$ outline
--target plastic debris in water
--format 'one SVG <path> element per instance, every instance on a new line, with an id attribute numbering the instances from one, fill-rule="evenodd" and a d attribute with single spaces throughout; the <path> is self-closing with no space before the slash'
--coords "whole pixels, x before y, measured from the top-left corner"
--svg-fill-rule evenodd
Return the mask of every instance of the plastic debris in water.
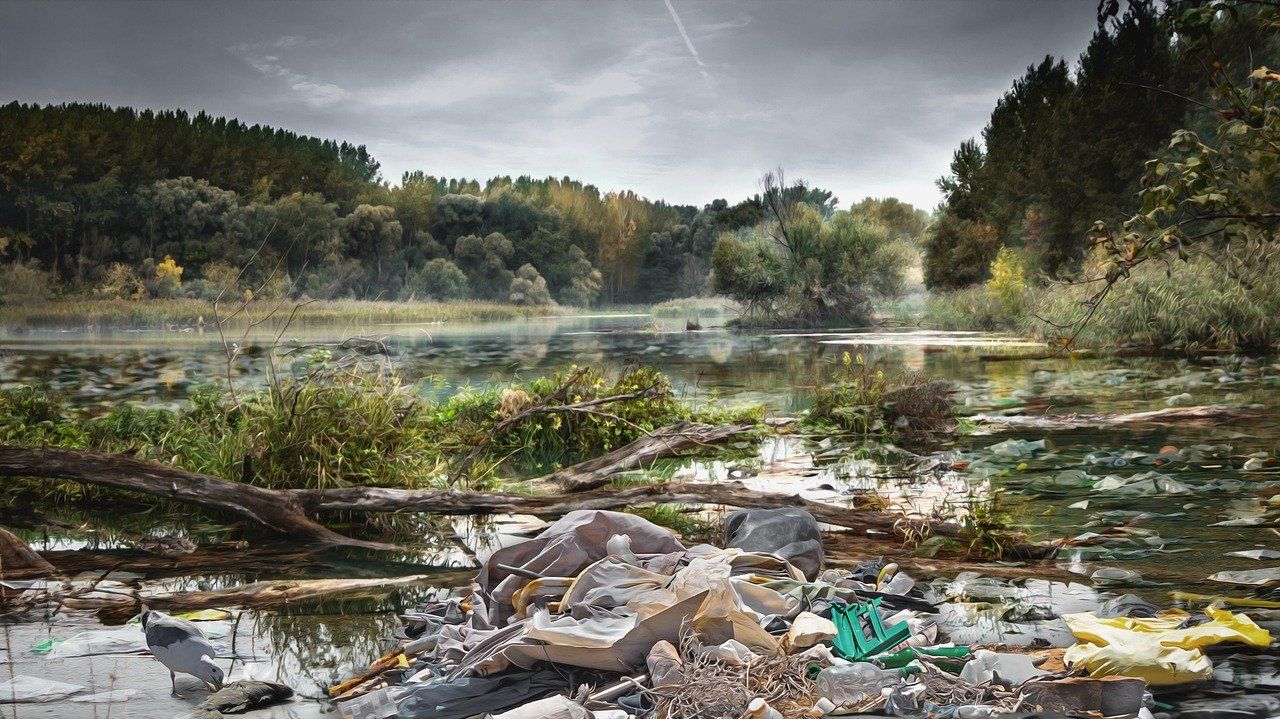
<path id="1" fill-rule="evenodd" d="M 384 688 L 367 694 L 338 703 L 339 712 L 344 719 L 386 719 L 397 716 L 396 705 Z"/>

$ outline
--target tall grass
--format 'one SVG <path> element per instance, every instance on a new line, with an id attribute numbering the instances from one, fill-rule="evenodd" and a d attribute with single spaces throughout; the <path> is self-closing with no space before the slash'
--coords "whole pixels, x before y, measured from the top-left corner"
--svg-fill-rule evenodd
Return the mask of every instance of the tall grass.
<path id="1" fill-rule="evenodd" d="M 1085 285 L 1058 288 L 1043 292 L 1037 303 L 1037 314 L 1058 324 L 1081 325 L 1077 343 L 1100 346 L 1129 346 L 1191 350 L 1267 351 L 1280 344 L 1280 276 L 1264 270 L 1245 271 L 1240 279 L 1232 279 L 1221 267 L 1203 258 L 1185 265 L 1175 264 L 1167 276 L 1164 267 L 1150 263 L 1137 268 L 1131 277 L 1117 283 L 1089 320 L 1083 322 L 1088 309 L 1084 304 L 1096 288 Z M 1064 332 L 1030 315 L 1022 320 L 1025 332 L 1050 339 Z"/>
<path id="2" fill-rule="evenodd" d="M 740 305 L 727 298 L 721 297 L 689 297 L 668 300 L 653 306 L 650 311 L 654 316 L 661 317 L 690 318 L 717 317 L 736 314 L 741 311 Z"/>
<path id="3" fill-rule="evenodd" d="M 1238 280 L 1228 275 L 1220 266 L 1204 258 L 1167 267 L 1151 262 L 1135 269 L 1131 277 L 1120 280 L 1087 321 L 1088 301 L 1098 289 L 1098 284 L 1060 285 L 1027 289 L 1016 302 L 1006 302 L 983 285 L 929 297 L 922 318 L 925 324 L 942 329 L 1009 331 L 1052 342 L 1077 332 L 1075 345 L 1107 348 L 1134 347 L 1145 349 L 1252 351 L 1268 351 L 1280 345 L 1280 276 L 1264 269 L 1245 269 Z"/>
<path id="4" fill-rule="evenodd" d="M 214 322 L 213 305 L 208 301 L 188 298 L 144 300 L 68 298 L 35 304 L 0 304 L 0 324 L 11 327 L 66 327 L 105 326 L 143 328 L 187 327 L 209 326 Z M 378 323 L 402 322 L 499 321 L 562 314 L 564 310 L 554 307 L 532 307 L 493 302 L 471 301 L 428 302 L 405 301 L 332 300 L 299 304 L 293 323 L 347 322 Z M 231 322 L 235 326 L 275 316 L 283 323 L 293 310 L 294 303 L 269 300 L 255 300 Z M 235 310 L 235 304 L 224 304 L 220 309 L 223 317 Z"/>

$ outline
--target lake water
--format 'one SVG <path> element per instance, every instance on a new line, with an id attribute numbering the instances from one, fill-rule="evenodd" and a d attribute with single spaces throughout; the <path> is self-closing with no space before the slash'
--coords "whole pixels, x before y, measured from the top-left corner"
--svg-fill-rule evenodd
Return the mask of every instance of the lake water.
<path id="1" fill-rule="evenodd" d="M 1251 419 L 1220 427 L 1136 425 L 1103 429 L 979 431 L 962 436 L 939 456 L 895 459 L 893 468 L 847 446 L 808 447 L 800 440 L 768 443 L 755 467 L 805 452 L 807 486 L 840 493 L 849 488 L 877 489 L 905 506 L 937 501 L 940 494 L 1001 494 L 1000 506 L 1040 538 L 1080 537 L 1079 545 L 1063 551 L 1056 565 L 1107 591 L 1132 591 L 1167 606 L 1171 588 L 1246 596 L 1249 590 L 1207 581 L 1212 572 L 1280 565 L 1226 554 L 1248 549 L 1280 549 L 1273 496 L 1280 493 L 1280 463 L 1269 459 L 1280 447 L 1280 366 L 1271 358 L 1211 358 L 1007 359 L 1043 352 L 1013 340 L 974 334 L 903 331 L 744 334 L 714 328 L 686 333 L 683 321 L 657 321 L 647 316 L 544 319 L 483 325 L 295 327 L 285 336 L 301 343 L 339 340 L 355 334 L 384 339 L 394 363 L 427 393 L 446 393 L 461 385 L 528 379 L 578 364 L 613 368 L 634 361 L 659 367 L 690 400 L 766 405 L 774 416 L 803 412 L 810 387 L 844 352 L 948 380 L 957 387 L 956 400 L 970 413 L 1123 413 L 1179 405 L 1224 404 L 1252 410 Z M 195 387 L 226 375 L 223 346 L 216 332 L 30 332 L 2 341 L 0 382 L 46 384 L 84 407 L 103 407 L 126 401 L 174 405 Z M 385 600 L 245 614 L 241 629 L 248 634 L 249 671 L 263 678 L 279 677 L 310 698 L 381 653 L 396 622 L 394 613 L 434 591 L 429 585 Z M 469 555 L 444 536 L 456 532 L 480 559 L 530 527 L 490 520 L 443 521 L 426 521 L 404 555 L 376 557 L 348 552 L 326 553 L 305 568 L 224 575 L 148 578 L 172 588 L 203 588 L 288 576 L 394 576 L 469 566 Z M 212 542 L 226 536 L 226 528 L 174 517 L 114 516 L 108 511 L 69 508 L 57 514 L 62 528 L 20 528 L 38 549 L 116 548 L 160 527 Z M 34 661 L 20 644 L 65 636 L 70 628 L 54 623 L 26 629 L 10 645 L 10 668 Z M 149 695 L 119 705 L 111 716 L 148 716 L 169 701 L 163 681 Z M 685 464 L 671 471 L 702 477 L 726 474 L 732 467 Z M 275 335 L 265 331 L 238 341 L 249 355 Z M 231 369 L 240 382 L 250 382 L 249 359 L 238 360 Z M 97 716 L 75 704 L 71 711 L 47 716 Z"/>

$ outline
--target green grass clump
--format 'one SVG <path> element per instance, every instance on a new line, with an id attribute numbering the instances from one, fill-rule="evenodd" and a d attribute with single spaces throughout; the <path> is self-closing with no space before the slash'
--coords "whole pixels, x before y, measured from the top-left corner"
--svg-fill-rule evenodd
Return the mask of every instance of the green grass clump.
<path id="1" fill-rule="evenodd" d="M 1082 327 L 1075 343 L 1088 346 L 1130 346 L 1187 350 L 1265 351 L 1280 345 L 1280 275 L 1265 267 L 1244 266 L 1238 279 L 1231 277 L 1221 266 L 1204 258 L 1186 264 L 1174 263 L 1167 275 L 1165 266 L 1152 262 L 1138 267 L 1129 278 L 1118 281 L 1087 323 L 1085 302 L 1098 287 L 1094 285 L 1069 286 L 1043 292 L 1036 313 L 1057 323 Z M 1026 332 L 1050 339 L 1065 332 L 1029 316 L 1023 321 Z"/>
<path id="2" fill-rule="evenodd" d="M 611 379 L 595 369 L 579 372 L 576 368 L 516 386 L 462 391 L 436 407 L 428 421 L 429 428 L 447 438 L 457 453 L 466 450 L 484 439 L 489 429 L 506 419 L 536 405 L 569 383 L 561 404 L 579 404 L 605 397 L 643 393 L 639 398 L 581 411 L 539 412 L 489 440 L 489 461 L 506 463 L 510 470 L 522 475 L 541 474 L 612 451 L 660 427 L 680 421 L 695 420 L 716 424 L 759 421 L 763 413 L 760 407 L 738 410 L 693 407 L 677 398 L 668 378 L 653 368 L 638 367 Z"/>
<path id="3" fill-rule="evenodd" d="M 481 448 L 466 475 L 470 487 L 491 487 L 507 479 L 528 478 L 612 451 L 663 425 L 684 420 L 735 422 L 759 420 L 762 410 L 699 410 L 679 400 L 665 375 L 648 368 L 635 368 L 611 378 L 596 370 L 573 371 L 503 388 L 465 389 L 440 402 L 425 399 L 416 387 L 404 384 L 394 372 L 318 361 L 306 371 L 266 387 L 236 395 L 211 387 L 196 392 L 177 410 L 122 404 L 99 416 L 70 410 L 60 397 L 30 386 L 0 389 L 0 441 L 28 445 L 49 445 L 104 452 L 125 452 L 198 472 L 272 488 L 325 488 L 347 486 L 440 487 L 458 473 L 460 459 Z M 490 436 L 496 426 L 554 394 L 555 411 L 536 412 Z M 636 393 L 643 395 L 579 412 L 563 407 L 597 398 Z"/>
<path id="4" fill-rule="evenodd" d="M 1021 332 L 1027 318 L 1027 304 L 1010 305 L 984 285 L 976 285 L 970 287 L 945 293 L 932 294 L 925 299 L 921 317 L 923 325 L 936 329 L 969 331 Z"/>
<path id="5" fill-rule="evenodd" d="M 866 364 L 860 356 L 852 356 L 846 352 L 828 381 L 816 387 L 806 419 L 807 424 L 820 428 L 833 428 L 860 436 L 899 437 L 911 439 L 923 439 L 949 433 L 956 427 L 950 386 L 917 373 L 901 374 Z"/>

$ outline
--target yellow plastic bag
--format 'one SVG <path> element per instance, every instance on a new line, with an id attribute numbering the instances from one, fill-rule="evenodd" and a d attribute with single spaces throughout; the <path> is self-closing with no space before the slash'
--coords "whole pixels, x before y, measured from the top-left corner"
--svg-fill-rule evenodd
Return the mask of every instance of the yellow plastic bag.
<path id="1" fill-rule="evenodd" d="M 1152 685 L 1167 685 L 1207 679 L 1212 676 L 1212 662 L 1200 650 L 1204 647 L 1227 641 L 1234 641 L 1261 648 L 1270 645 L 1271 634 L 1244 615 L 1211 606 L 1205 610 L 1211 621 L 1194 627 L 1178 629 L 1189 615 L 1178 610 L 1163 612 L 1156 617 L 1145 619 L 1124 618 L 1101 619 L 1090 613 L 1064 615 L 1064 619 L 1080 643 L 1069 648 L 1063 658 L 1067 665 L 1084 667 L 1095 677 L 1116 675 L 1142 678 Z"/>

